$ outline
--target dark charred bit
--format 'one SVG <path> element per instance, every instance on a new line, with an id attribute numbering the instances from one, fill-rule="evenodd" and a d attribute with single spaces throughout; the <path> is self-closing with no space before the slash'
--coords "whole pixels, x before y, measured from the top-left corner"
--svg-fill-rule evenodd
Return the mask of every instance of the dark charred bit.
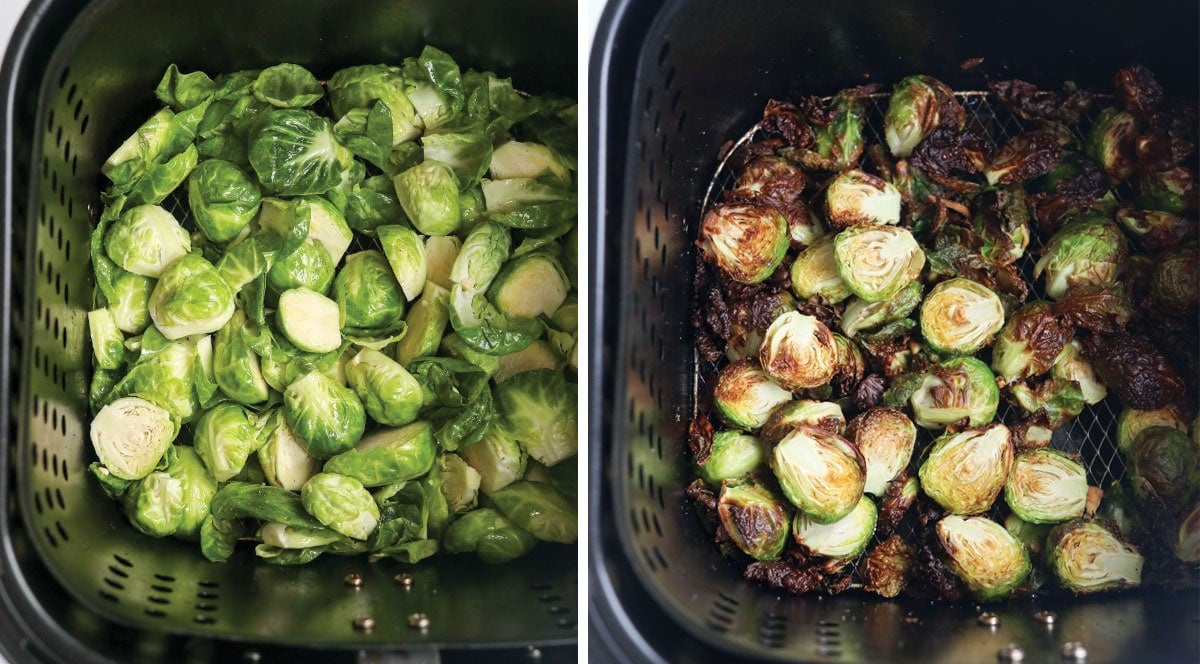
<path id="1" fill-rule="evenodd" d="M 912 164 L 934 177 L 949 177 L 953 171 L 974 174 L 983 170 L 994 147 L 986 137 L 969 129 L 960 131 L 944 125 L 934 131 L 918 144 L 910 160 Z"/>
<path id="2" fill-rule="evenodd" d="M 1151 71 L 1143 65 L 1139 63 L 1118 71 L 1114 77 L 1114 86 L 1124 108 L 1140 119 L 1146 119 L 1161 105 L 1164 97 L 1164 91 Z"/>
<path id="3" fill-rule="evenodd" d="M 1179 317 L 1165 315 L 1154 312 L 1148 312 L 1148 316 L 1139 323 L 1138 329 L 1143 330 L 1156 346 L 1164 351 L 1173 366 L 1183 369 L 1183 376 L 1193 396 L 1200 395 L 1200 347 L 1197 347 L 1196 340 L 1200 335 L 1200 323 L 1194 315 Z"/>
<path id="4" fill-rule="evenodd" d="M 882 398 L 886 385 L 883 376 L 874 373 L 867 376 L 859 383 L 854 392 L 853 397 L 854 404 L 858 410 L 864 411 L 882 404 Z"/>
<path id="5" fill-rule="evenodd" d="M 1065 84 L 1062 92 L 1041 91 L 1033 84 L 1023 81 L 1015 80 L 990 82 L 987 87 L 996 95 L 997 99 L 1018 116 L 1027 120 L 1055 120 L 1071 126 L 1077 125 L 1083 112 L 1091 103 L 1093 97 L 1090 93 L 1080 90 L 1070 83 Z"/>
<path id="6" fill-rule="evenodd" d="M 808 301 L 798 303 L 796 308 L 801 313 L 816 318 L 832 330 L 837 329 L 839 324 L 843 308 L 841 305 L 835 305 L 829 304 L 823 300 L 818 296 Z"/>
<path id="7" fill-rule="evenodd" d="M 1084 285 L 1071 289 L 1064 298 L 1055 303 L 1052 310 L 1053 314 L 1071 325 L 1099 334 L 1112 335 L 1125 329 L 1133 314 L 1132 306 L 1125 294 L 1124 287 L 1119 283 L 1111 286 L 1095 285 Z"/>
<path id="8" fill-rule="evenodd" d="M 906 515 L 916 500 L 918 492 L 913 490 L 908 485 L 916 481 L 906 470 L 890 482 L 880 501 L 877 523 L 877 532 L 879 536 L 885 537 L 893 533 Z"/>
<path id="9" fill-rule="evenodd" d="M 966 71 L 972 70 L 983 64 L 985 58 L 979 57 L 975 57 L 973 58 L 966 59 L 959 64 L 961 70 Z"/>
<path id="10" fill-rule="evenodd" d="M 694 285 L 695 301 L 692 310 L 691 323 L 696 332 L 695 341 L 698 352 L 707 362 L 717 362 L 725 353 L 726 341 L 732 334 L 732 322 L 728 305 L 718 279 L 714 273 L 719 269 L 703 261 L 698 261 L 694 275 Z"/>
<path id="11" fill-rule="evenodd" d="M 708 461 L 712 451 L 714 430 L 712 425 L 706 416 L 700 415 L 689 424 L 689 435 L 688 442 L 694 464 L 702 465 Z"/>
<path id="12" fill-rule="evenodd" d="M 913 566 L 916 552 L 913 547 L 897 535 L 893 534 L 878 545 L 868 554 L 862 567 L 862 574 L 865 590 L 890 598 L 897 597 L 908 583 L 910 572 Z"/>
<path id="13" fill-rule="evenodd" d="M 1196 153 L 1198 113 L 1195 103 L 1181 102 L 1172 105 L 1167 109 L 1154 114 L 1150 119 L 1148 130 L 1137 138 L 1135 146 L 1139 170 L 1145 173 L 1167 170 L 1184 163 Z"/>
<path id="14" fill-rule="evenodd" d="M 1010 426 L 1010 431 L 1014 445 L 1018 451 L 1022 451 L 1043 448 L 1048 446 L 1050 442 L 1049 437 L 1031 436 L 1030 433 L 1032 429 L 1051 430 L 1049 416 L 1044 409 L 1040 409 L 1029 417 Z"/>
<path id="15" fill-rule="evenodd" d="M 698 515 L 708 530 L 712 532 L 722 530 L 718 510 L 718 499 L 713 490 L 700 479 L 695 479 L 686 489 L 686 495 L 694 502 Z"/>
<path id="16" fill-rule="evenodd" d="M 849 588 L 852 580 L 849 574 L 841 574 L 830 576 L 823 572 L 819 565 L 805 566 L 794 564 L 784 557 L 776 560 L 754 562 L 748 565 L 743 572 L 743 576 L 746 580 L 764 583 L 768 586 L 795 594 L 802 594 L 812 592 L 822 592 L 830 595 L 839 593 Z"/>
<path id="17" fill-rule="evenodd" d="M 1009 184 L 1025 181 L 1050 172 L 1062 162 L 1062 147 L 1060 139 L 1056 134 L 1045 131 L 1035 131 L 1020 134 L 1010 139 L 993 155 L 987 167 L 990 182 L 994 176 L 999 184 Z"/>
<path id="18" fill-rule="evenodd" d="M 910 578 L 912 582 L 906 585 L 905 592 L 919 597 L 923 597 L 952 602 L 965 598 L 965 588 L 962 582 L 948 565 L 941 559 L 942 549 L 936 541 L 936 537 L 931 531 L 924 539 L 917 552 Z"/>
<path id="19" fill-rule="evenodd" d="M 743 153 L 735 156 L 735 160 L 730 163 L 737 169 L 744 168 L 746 164 L 757 158 L 773 156 L 787 149 L 788 142 L 783 138 L 776 136 L 753 141 L 745 146 Z"/>
<path id="20" fill-rule="evenodd" d="M 789 103 L 772 99 L 766 105 L 760 127 L 766 134 L 776 134 L 783 138 L 790 147 L 801 149 L 807 149 L 813 145 L 813 136 L 798 107 Z"/>
<path id="21" fill-rule="evenodd" d="M 1186 394 L 1184 382 L 1178 371 L 1155 345 L 1145 338 L 1123 333 L 1104 338 L 1097 344 L 1085 345 L 1085 354 L 1091 345 L 1092 351 L 1088 358 L 1103 383 L 1115 392 L 1126 406 L 1138 410 L 1153 410 L 1172 404 L 1186 405 Z"/>
<path id="22" fill-rule="evenodd" d="M 920 498 L 916 503 L 917 515 L 922 531 L 930 531 L 935 523 L 947 514 L 938 504 L 927 498 Z"/>
<path id="23" fill-rule="evenodd" d="M 812 126 L 823 127 L 828 125 L 835 119 L 836 115 L 833 105 L 826 102 L 825 98 L 814 96 L 804 96 L 797 100 L 796 107 L 803 118 Z"/>

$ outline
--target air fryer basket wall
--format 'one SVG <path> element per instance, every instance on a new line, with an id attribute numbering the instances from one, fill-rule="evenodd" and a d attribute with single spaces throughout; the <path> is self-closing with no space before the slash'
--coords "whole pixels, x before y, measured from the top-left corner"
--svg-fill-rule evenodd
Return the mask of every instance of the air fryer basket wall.
<path id="1" fill-rule="evenodd" d="M 698 662 L 726 653 L 777 659 L 824 661 L 994 661 L 1003 645 L 1017 643 L 1030 661 L 1057 661 L 1063 642 L 1083 641 L 1091 661 L 1121 661 L 1145 655 L 1160 661 L 1194 660 L 1200 651 L 1194 593 L 1143 592 L 1078 600 L 1060 596 L 998 604 L 1000 628 L 979 628 L 976 607 L 890 602 L 853 594 L 829 598 L 787 596 L 743 581 L 710 544 L 682 491 L 689 479 L 686 435 L 695 385 L 689 315 L 695 232 L 702 198 L 723 141 L 738 137 L 757 119 L 767 98 L 792 93 L 825 94 L 873 80 L 889 84 L 910 73 L 931 73 L 958 89 L 979 89 L 986 80 L 1017 77 L 1051 87 L 1070 79 L 1090 88 L 1107 88 L 1116 69 L 1138 60 L 1152 69 L 1172 96 L 1197 96 L 1197 9 L 1194 4 L 1163 2 L 1090 4 L 1086 13 L 1070 3 L 802 2 L 640 2 L 632 0 L 610 4 L 595 45 L 591 87 L 597 118 L 591 137 L 593 167 L 593 285 L 592 439 L 605 442 L 592 451 L 591 627 L 596 655 Z M 1043 608 L 1058 613 L 1052 630 L 1036 623 L 1032 615 Z M 958 64 L 970 57 L 984 57 L 982 68 L 966 73 Z"/>
<path id="2" fill-rule="evenodd" d="M 5 627 L 5 642 L 73 661 L 94 655 L 158 659 L 181 647 L 199 656 L 213 656 L 212 638 L 308 647 L 466 648 L 568 644 L 575 640 L 576 561 L 573 548 L 547 545 L 512 565 L 488 566 L 461 555 L 407 569 L 396 563 L 327 557 L 306 568 L 273 567 L 241 553 L 225 566 L 205 562 L 194 545 L 171 540 L 152 540 L 136 533 L 85 472 L 92 455 L 84 418 L 91 354 L 85 338 L 92 291 L 87 249 L 91 225 L 99 213 L 100 163 L 157 105 L 151 91 L 168 63 L 214 73 L 290 61 L 310 67 L 320 78 L 347 64 L 395 62 L 431 42 L 455 55 L 461 64 L 514 77 L 523 89 L 576 94 L 576 4 L 551 0 L 476 3 L 465 0 L 318 1 L 35 0 L 18 29 L 5 66 L 6 98 L 5 154 L 6 300 L 12 315 L 4 326 L 5 407 L 10 409 L 5 479 L 5 587 L 14 622 Z M 411 630 L 406 617 L 417 611 L 430 616 L 429 630 Z M 366 584 L 357 591 L 342 582 L 350 571 L 363 575 Z M 372 632 L 355 630 L 353 621 L 367 615 L 376 621 Z M 409 571 L 416 581 L 408 591 L 391 577 Z M 199 642 L 156 637 L 165 633 L 200 636 Z"/>

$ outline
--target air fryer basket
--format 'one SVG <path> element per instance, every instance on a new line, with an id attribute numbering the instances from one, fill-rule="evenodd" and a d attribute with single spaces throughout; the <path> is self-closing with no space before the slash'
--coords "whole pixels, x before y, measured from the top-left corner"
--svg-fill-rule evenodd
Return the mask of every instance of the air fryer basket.
<path id="1" fill-rule="evenodd" d="M 431 653 L 436 649 L 517 648 L 520 655 L 570 656 L 576 633 L 577 568 L 574 548 L 543 545 L 527 558 L 505 566 L 485 566 L 472 557 L 450 557 L 407 568 L 397 563 L 326 557 L 304 568 L 273 567 L 241 553 L 224 565 L 207 563 L 192 544 L 146 538 L 135 531 L 85 472 L 92 455 L 86 427 L 86 395 L 91 366 L 85 319 L 93 297 L 87 249 L 91 225 L 99 214 L 100 162 L 157 106 L 151 91 L 168 63 L 214 73 L 290 61 L 305 65 L 322 77 L 347 64 L 397 61 L 431 42 L 453 54 L 462 64 L 514 77 L 524 89 L 576 94 L 576 3 L 547 0 L 477 3 L 468 0 L 308 1 L 278 0 L 34 0 L 16 33 L 5 63 L 5 302 L 3 387 L 10 425 L 5 431 L 4 528 L 4 649 L 16 660 L 161 659 L 173 656 L 225 659 L 251 646 L 294 660 L 298 652 L 270 648 L 387 649 Z M 429 616 L 428 630 L 410 629 L 408 615 L 419 612 Z M 359 573 L 365 581 L 360 590 L 343 583 L 347 573 Z M 403 571 L 413 576 L 410 590 L 392 578 Z M 373 618 L 373 630 L 357 629 L 355 619 Z"/>
<path id="2" fill-rule="evenodd" d="M 594 655 L 638 660 L 701 661 L 731 654 L 772 659 L 861 662 L 897 661 L 940 662 L 995 661 L 1007 644 L 1017 644 L 1028 661 L 1059 661 L 1064 643 L 1081 642 L 1091 663 L 1146 657 L 1159 661 L 1195 661 L 1200 654 L 1200 614 L 1193 591 L 1173 594 L 1152 590 L 1082 600 L 1062 595 L 1015 600 L 986 608 L 1000 616 L 998 627 L 978 626 L 980 607 L 882 600 L 862 594 L 795 597 L 745 582 L 712 546 L 683 492 L 690 476 L 685 433 L 705 373 L 697 373 L 689 321 L 695 230 L 721 145 L 742 135 L 757 120 L 767 99 L 797 93 L 822 95 L 870 81 L 892 84 L 908 73 L 930 73 L 960 90 L 980 89 L 988 79 L 1020 78 L 1055 88 L 1069 78 L 1088 88 L 1107 89 L 1115 70 L 1137 60 L 1151 67 L 1171 96 L 1197 96 L 1197 7 L 1173 2 L 1093 3 L 1085 14 L 1067 3 L 807 2 L 625 2 L 610 3 L 594 50 L 590 97 L 597 106 L 592 136 L 593 265 L 591 439 L 605 442 L 592 448 L 590 613 Z M 1068 437 L 1078 446 L 1110 446 L 1111 408 L 1101 408 L 1098 416 L 1080 418 Z M 962 71 L 958 64 L 971 57 L 985 58 L 978 70 Z M 1049 628 L 1033 615 L 1050 610 L 1057 619 Z M 1121 471 L 1093 465 L 1096 481 Z"/>

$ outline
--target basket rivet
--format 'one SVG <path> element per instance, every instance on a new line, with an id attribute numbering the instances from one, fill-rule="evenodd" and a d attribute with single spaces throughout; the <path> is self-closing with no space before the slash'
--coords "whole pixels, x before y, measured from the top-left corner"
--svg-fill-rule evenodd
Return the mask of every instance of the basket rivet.
<path id="1" fill-rule="evenodd" d="M 1068 660 L 1079 661 L 1086 660 L 1088 656 L 1088 652 L 1086 648 L 1082 643 L 1076 642 L 1066 642 L 1062 648 L 1062 657 Z"/>
<path id="2" fill-rule="evenodd" d="M 243 655 L 243 659 L 244 661 L 252 664 L 256 664 L 262 660 L 262 655 L 260 651 L 251 649 L 253 650 L 247 650 Z"/>
<path id="3" fill-rule="evenodd" d="M 414 579 L 410 574 L 402 573 L 394 576 L 394 580 L 406 590 L 411 590 L 414 584 Z"/>
<path id="4" fill-rule="evenodd" d="M 372 633 L 376 625 L 374 618 L 367 616 L 361 616 L 354 619 L 353 624 L 355 630 L 365 633 Z"/>
<path id="5" fill-rule="evenodd" d="M 1054 625 L 1057 620 L 1057 614 L 1051 611 L 1040 611 L 1033 614 L 1036 621 L 1048 627 Z"/>
<path id="6" fill-rule="evenodd" d="M 1024 650 L 1015 644 L 1008 644 L 999 650 L 997 655 L 1000 662 L 1021 662 L 1024 658 Z"/>
<path id="7" fill-rule="evenodd" d="M 418 612 L 409 615 L 407 621 L 410 628 L 422 631 L 427 631 L 430 625 L 430 620 L 425 613 Z"/>
<path id="8" fill-rule="evenodd" d="M 914 625 L 920 623 L 920 618 L 916 616 L 912 615 L 908 615 L 903 618 L 903 620 L 906 624 L 910 624 Z"/>
<path id="9" fill-rule="evenodd" d="M 529 645 L 527 652 L 527 658 L 534 660 L 540 660 L 542 657 L 542 652 L 537 648 Z"/>
<path id="10" fill-rule="evenodd" d="M 357 589 L 361 588 L 364 584 L 364 579 L 360 574 L 354 573 L 350 573 L 345 576 L 344 581 L 345 585 Z"/>
<path id="11" fill-rule="evenodd" d="M 1000 624 L 1000 618 L 997 614 L 989 612 L 984 612 L 978 615 L 978 624 L 987 627 L 998 627 Z"/>

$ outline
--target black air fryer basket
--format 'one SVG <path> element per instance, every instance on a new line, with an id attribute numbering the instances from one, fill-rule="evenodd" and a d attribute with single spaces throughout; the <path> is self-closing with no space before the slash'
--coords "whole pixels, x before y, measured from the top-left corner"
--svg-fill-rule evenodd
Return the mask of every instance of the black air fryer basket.
<path id="1" fill-rule="evenodd" d="M 884 600 L 857 591 L 833 597 L 789 595 L 743 581 L 738 570 L 721 558 L 683 491 L 690 478 L 687 429 L 704 375 L 698 371 L 690 322 L 696 229 L 722 144 L 748 132 L 770 97 L 835 94 L 840 89 L 875 81 L 889 87 L 907 74 L 933 74 L 957 90 L 983 90 L 987 80 L 1019 78 L 1056 90 L 1066 80 L 1107 92 L 1116 70 L 1136 61 L 1148 65 L 1172 97 L 1197 98 L 1200 17 L 1195 2 L 1029 2 L 981 3 L 898 0 L 819 2 L 707 2 L 616 0 L 608 6 L 593 50 L 590 87 L 595 117 L 590 134 L 593 231 L 590 426 L 590 493 L 590 653 L 597 659 L 685 662 L 743 657 L 814 662 L 992 662 L 996 661 L 1061 662 L 1066 643 L 1082 643 L 1088 662 L 1200 662 L 1200 603 L 1194 590 L 1170 594 L 1152 589 L 1084 599 L 1057 594 L 987 606 Z M 1111 439 L 1114 407 L 1112 398 L 1056 435 L 1054 445 L 1092 457 L 1093 480 L 1109 480 L 1123 472 Z M 980 611 L 998 614 L 999 626 L 980 626 Z M 1003 113 L 985 102 L 969 106 L 972 113 Z M 982 66 L 967 72 L 959 65 L 969 58 L 984 58 Z M 876 132 L 885 98 L 869 111 Z M 1000 121 L 1001 133 L 1015 128 Z"/>
<path id="2" fill-rule="evenodd" d="M 223 566 L 206 562 L 193 544 L 143 537 L 132 528 L 85 470 L 92 457 L 86 426 L 86 397 L 91 361 L 85 323 L 93 292 L 87 250 L 90 230 L 99 212 L 100 162 L 158 106 L 152 90 L 168 64 L 215 73 L 294 61 L 324 78 L 344 65 L 400 61 L 429 43 L 450 52 L 462 65 L 513 77 L 523 89 L 576 95 L 576 3 L 557 0 L 326 0 L 33 0 L 16 30 L 3 67 L 4 316 L 0 378 L 6 422 L 0 456 L 7 471 L 0 478 L 2 556 L 0 567 L 0 651 L 12 661 L 286 661 L 354 659 L 380 661 L 398 653 L 407 661 L 575 659 L 577 564 L 574 548 L 546 545 L 513 564 L 492 567 L 467 556 L 440 558 L 410 568 L 388 561 L 370 565 L 364 557 L 323 559 L 303 568 L 273 567 L 241 553 Z M 428 630 L 409 628 L 412 613 L 428 615 Z M 414 577 L 411 590 L 392 579 L 403 571 Z M 350 572 L 364 577 L 361 589 L 343 582 Z M 362 629 L 364 617 L 373 619 L 373 629 Z"/>

